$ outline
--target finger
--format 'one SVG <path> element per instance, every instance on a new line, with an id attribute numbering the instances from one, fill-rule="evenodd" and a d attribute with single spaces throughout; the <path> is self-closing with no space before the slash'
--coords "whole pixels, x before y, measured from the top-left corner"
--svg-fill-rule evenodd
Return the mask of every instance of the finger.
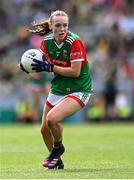
<path id="1" fill-rule="evenodd" d="M 33 59 L 33 62 L 35 62 L 39 64 L 40 63 L 42 62 L 36 59 Z"/>
<path id="2" fill-rule="evenodd" d="M 39 64 L 35 63 L 37 64 L 33 63 L 30 65 L 33 67 L 35 67 Z"/>
<path id="3" fill-rule="evenodd" d="M 33 67 L 32 70 L 36 70 L 36 67 Z"/>
<path id="4" fill-rule="evenodd" d="M 41 71 L 37 69 L 36 72 L 41 72 Z"/>
<path id="5" fill-rule="evenodd" d="M 25 70 L 22 64 L 20 62 L 20 68 L 25 72 L 28 74 L 29 74 L 29 72 Z"/>
<path id="6" fill-rule="evenodd" d="M 38 69 L 34 68 L 31 69 L 34 70 L 36 72 L 42 72 Z"/>

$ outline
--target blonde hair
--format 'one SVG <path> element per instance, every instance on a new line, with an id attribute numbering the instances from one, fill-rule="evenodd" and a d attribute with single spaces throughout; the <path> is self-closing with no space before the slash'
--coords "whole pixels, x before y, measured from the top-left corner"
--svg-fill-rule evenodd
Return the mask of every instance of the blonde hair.
<path id="1" fill-rule="evenodd" d="M 37 34 L 41 36 L 45 35 L 51 32 L 51 29 L 49 27 L 49 23 L 52 23 L 52 20 L 54 16 L 65 16 L 69 19 L 68 15 L 66 14 L 68 13 L 64 13 L 66 12 L 59 10 L 55 10 L 57 11 L 53 11 L 50 16 L 49 19 L 41 23 L 39 23 L 33 22 L 32 25 L 32 29 L 28 29 L 29 31 L 30 32 L 34 34 Z"/>

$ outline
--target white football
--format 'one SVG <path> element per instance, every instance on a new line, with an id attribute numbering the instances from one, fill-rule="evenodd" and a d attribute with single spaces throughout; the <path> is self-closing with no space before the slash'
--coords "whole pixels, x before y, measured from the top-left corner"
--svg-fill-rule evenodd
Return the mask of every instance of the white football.
<path id="1" fill-rule="evenodd" d="M 25 51 L 22 56 L 21 59 L 21 64 L 26 71 L 30 73 L 35 73 L 35 70 L 32 70 L 32 68 L 31 64 L 36 62 L 33 62 L 33 59 L 37 59 L 38 60 L 43 61 L 43 53 L 40 51 L 36 49 L 30 49 L 26 51 Z"/>

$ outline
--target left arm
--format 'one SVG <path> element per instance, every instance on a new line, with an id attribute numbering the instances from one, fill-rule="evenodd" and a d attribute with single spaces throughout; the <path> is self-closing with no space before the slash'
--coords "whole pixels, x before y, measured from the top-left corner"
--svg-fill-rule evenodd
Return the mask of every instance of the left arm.
<path id="1" fill-rule="evenodd" d="M 60 75 L 68 77 L 79 77 L 81 69 L 81 61 L 79 62 L 72 62 L 70 67 L 59 67 L 61 66 L 54 65 L 53 69 L 53 73 L 54 72 Z"/>

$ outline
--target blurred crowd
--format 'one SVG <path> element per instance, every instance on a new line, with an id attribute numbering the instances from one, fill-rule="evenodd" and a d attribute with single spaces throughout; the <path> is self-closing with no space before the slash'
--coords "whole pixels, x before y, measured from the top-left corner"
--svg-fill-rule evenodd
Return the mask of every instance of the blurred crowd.
<path id="1" fill-rule="evenodd" d="M 92 73 L 94 93 L 89 104 L 86 108 L 85 117 L 86 121 L 99 121 L 134 120 L 134 0 L 52 0 L 29 0 L 31 1 L 23 0 L 1 0 L 0 13 L 0 60 L 0 109 L 5 108 L 15 108 L 18 114 L 18 104 L 24 105 L 24 112 L 25 114 L 30 107 L 26 108 L 27 104 L 30 104 L 29 77 L 19 70 L 18 65 L 21 56 L 27 49 L 39 47 L 42 38 L 37 35 L 30 35 L 27 30 L 31 25 L 32 22 L 42 22 L 47 19 L 52 11 L 57 9 L 61 9 L 67 12 L 70 18 L 70 22 L 69 26 L 70 30 L 76 32 L 82 38 L 86 45 L 88 58 Z M 48 80 L 51 81 L 51 75 L 49 75 Z"/>

